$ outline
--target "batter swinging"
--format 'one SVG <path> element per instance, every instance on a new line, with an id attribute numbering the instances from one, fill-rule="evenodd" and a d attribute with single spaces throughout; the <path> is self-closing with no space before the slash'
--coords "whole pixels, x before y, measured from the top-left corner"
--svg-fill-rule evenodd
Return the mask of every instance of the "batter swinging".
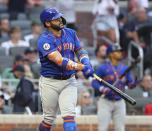
<path id="1" fill-rule="evenodd" d="M 64 24 L 66 24 L 66 20 L 63 18 L 61 13 L 57 10 L 53 8 L 47 8 L 49 9 L 44 9 L 40 15 L 40 19 L 43 24 L 47 29 L 39 38 L 37 44 L 38 51 L 41 64 L 41 69 L 40 73 L 41 75 L 39 83 L 41 97 L 44 117 L 44 120 L 40 124 L 39 131 L 51 131 L 51 126 L 55 124 L 56 116 L 59 107 L 64 121 L 63 127 L 65 131 L 77 131 L 77 127 L 74 119 L 75 115 L 75 110 L 77 98 L 77 85 L 76 80 L 74 76 L 76 70 L 82 70 L 86 77 L 92 76 L 93 72 L 88 56 L 87 52 L 83 48 L 77 37 L 75 32 L 72 29 L 64 28 Z M 74 62 L 74 57 L 76 53 L 80 63 Z"/>

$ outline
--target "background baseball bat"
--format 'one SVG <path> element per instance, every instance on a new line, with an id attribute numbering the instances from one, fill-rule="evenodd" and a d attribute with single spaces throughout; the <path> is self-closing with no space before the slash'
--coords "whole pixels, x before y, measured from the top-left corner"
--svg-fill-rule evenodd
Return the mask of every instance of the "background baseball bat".
<path id="1" fill-rule="evenodd" d="M 95 78 L 106 85 L 107 86 L 116 93 L 122 98 L 131 104 L 134 105 L 136 104 L 136 101 L 134 99 L 123 92 L 109 83 L 105 81 L 99 77 L 95 74 L 93 74 L 94 78 Z"/>
<path id="2" fill-rule="evenodd" d="M 126 70 L 114 83 L 113 86 L 115 86 L 125 75 L 133 69 L 138 62 L 140 62 L 141 58 L 139 56 Z"/>

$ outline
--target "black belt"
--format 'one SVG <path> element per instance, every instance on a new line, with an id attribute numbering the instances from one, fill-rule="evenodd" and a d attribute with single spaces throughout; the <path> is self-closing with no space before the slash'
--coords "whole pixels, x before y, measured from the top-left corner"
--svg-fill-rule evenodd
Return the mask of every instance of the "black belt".
<path id="1" fill-rule="evenodd" d="M 122 99 L 118 99 L 106 98 L 107 100 L 114 101 L 118 101 Z"/>
<path id="2" fill-rule="evenodd" d="M 73 76 L 75 75 L 73 73 L 72 75 L 64 76 L 50 76 L 46 78 L 50 78 L 60 80 L 66 80 L 72 77 Z"/>

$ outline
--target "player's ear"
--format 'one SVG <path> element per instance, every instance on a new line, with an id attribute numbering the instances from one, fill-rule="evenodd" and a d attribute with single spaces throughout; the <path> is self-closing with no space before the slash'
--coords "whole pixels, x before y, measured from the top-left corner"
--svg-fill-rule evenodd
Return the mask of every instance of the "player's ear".
<path id="1" fill-rule="evenodd" d="M 44 23 L 46 27 L 50 27 L 50 21 L 47 21 Z"/>

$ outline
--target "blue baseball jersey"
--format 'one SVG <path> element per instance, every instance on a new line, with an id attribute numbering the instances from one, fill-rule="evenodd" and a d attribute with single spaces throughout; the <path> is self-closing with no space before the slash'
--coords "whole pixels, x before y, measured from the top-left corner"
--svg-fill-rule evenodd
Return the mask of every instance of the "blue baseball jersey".
<path id="1" fill-rule="evenodd" d="M 109 61 L 105 63 L 96 69 L 95 74 L 112 85 L 126 70 L 129 67 L 125 65 L 120 62 L 117 66 L 112 65 Z M 128 85 L 133 82 L 133 80 L 131 72 L 128 73 L 114 86 L 124 92 L 125 90 L 125 86 Z M 121 97 L 111 90 L 109 93 L 105 94 L 105 98 L 114 99 L 121 99 Z M 97 80 L 93 80 L 92 83 L 93 88 L 97 89 L 98 91 L 100 87 L 103 86 L 106 88 L 109 88 L 104 84 L 102 83 Z M 102 96 L 102 93 L 101 94 Z"/>
<path id="2" fill-rule="evenodd" d="M 74 61 L 75 52 L 78 50 L 79 50 L 83 47 L 82 46 L 77 37 L 75 31 L 72 31 L 74 30 L 67 28 L 63 28 L 65 29 L 62 29 L 61 37 L 56 36 L 52 34 L 49 30 L 46 30 L 39 38 L 37 42 L 37 46 L 39 54 L 40 61 L 41 63 L 41 67 L 40 74 L 45 77 L 56 76 L 67 76 L 71 75 L 76 71 L 72 70 L 67 70 L 59 66 L 47 58 L 47 55 L 55 51 L 59 51 L 62 56 L 62 57 L 67 58 L 73 61 Z"/>

